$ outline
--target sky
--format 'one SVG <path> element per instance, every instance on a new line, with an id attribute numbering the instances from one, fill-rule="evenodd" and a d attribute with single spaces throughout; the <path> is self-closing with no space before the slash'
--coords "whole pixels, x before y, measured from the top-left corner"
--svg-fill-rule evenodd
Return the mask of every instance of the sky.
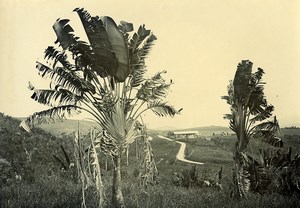
<path id="1" fill-rule="evenodd" d="M 227 126 L 229 122 L 223 119 L 223 114 L 230 113 L 229 106 L 219 98 L 227 93 L 227 85 L 234 76 L 237 64 L 242 60 L 252 60 L 255 70 L 259 67 L 265 69 L 264 79 L 266 83 L 265 93 L 269 102 L 275 106 L 274 114 L 279 120 L 281 126 L 300 125 L 300 86 L 299 82 L 300 74 L 300 1 L 258 0 L 247 1 L 243 0 L 185 0 L 154 0 L 150 1 L 132 0 L 123 1 L 75 0 L 26 0 L 0 0 L 1 11 L 0 18 L 0 111 L 8 115 L 19 117 L 25 117 L 47 108 L 30 99 L 31 93 L 27 88 L 29 80 L 37 87 L 47 87 L 48 82 L 38 76 L 35 66 L 36 61 L 42 59 L 44 51 L 48 45 L 53 45 L 56 38 L 52 25 L 57 18 L 68 18 L 77 35 L 83 34 L 79 19 L 76 13 L 72 12 L 75 7 L 83 7 L 90 12 L 92 16 L 110 16 L 117 22 L 124 20 L 133 23 L 136 29 L 142 24 L 152 31 L 158 38 L 146 62 L 150 76 L 161 70 L 167 70 L 166 78 L 174 81 L 167 99 L 173 105 L 178 108 L 183 108 L 182 114 L 172 118 L 158 118 L 151 114 L 146 114 L 143 119 L 150 128 L 163 128 L 170 127 L 183 128 L 214 125 Z M 85 114 L 78 118 L 85 118 Z"/>

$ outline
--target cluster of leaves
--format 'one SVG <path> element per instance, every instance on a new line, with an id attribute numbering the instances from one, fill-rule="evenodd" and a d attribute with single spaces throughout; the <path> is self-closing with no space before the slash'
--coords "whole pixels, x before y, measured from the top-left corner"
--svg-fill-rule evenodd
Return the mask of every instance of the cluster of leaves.
<path id="1" fill-rule="evenodd" d="M 270 193 L 277 193 L 291 195 L 295 193 L 300 194 L 300 157 L 297 153 L 292 159 L 292 155 L 291 147 L 287 153 L 283 152 L 281 149 L 265 150 L 260 150 L 260 160 L 255 159 L 247 154 L 242 154 L 244 167 L 241 176 L 241 181 L 242 183 L 238 185 L 243 187 L 244 192 L 251 192 L 263 194 Z M 236 174 L 232 175 L 236 177 Z"/>
<path id="2" fill-rule="evenodd" d="M 207 174 L 203 174 L 200 176 L 196 168 L 196 166 L 192 166 L 191 170 L 185 169 L 178 173 L 174 173 L 173 182 L 176 186 L 180 186 L 188 188 L 191 187 L 196 187 L 205 188 L 203 187 L 209 188 L 213 188 L 218 190 L 222 189 L 221 181 L 222 179 L 222 174 L 223 168 L 221 167 L 217 174 L 213 174 L 214 177 L 211 176 Z"/>
<path id="3" fill-rule="evenodd" d="M 140 158 L 141 156 L 140 165 L 140 170 L 139 177 L 141 185 L 145 188 L 149 185 L 153 185 L 158 183 L 158 171 L 154 158 L 154 156 L 150 141 L 148 141 L 148 136 L 146 128 L 144 126 L 140 126 L 141 129 L 143 137 L 142 138 L 143 142 L 141 148 Z"/>
<path id="4" fill-rule="evenodd" d="M 36 113 L 29 117 L 21 124 L 25 129 L 29 130 L 31 126 L 42 123 L 55 121 L 57 119 L 64 119 L 68 116 L 85 111 L 92 115 L 96 122 L 114 139 L 118 149 L 129 144 L 137 137 L 134 130 L 135 122 L 144 111 L 151 110 L 159 116 L 173 116 L 180 112 L 164 101 L 172 81 L 168 83 L 162 76 L 165 71 L 158 73 L 149 79 L 144 77 L 146 70 L 145 59 L 149 53 L 156 39 L 155 35 L 142 24 L 135 33 L 132 23 L 122 21 L 117 25 L 112 18 L 106 16 L 100 17 L 91 15 L 81 7 L 73 10 L 78 14 L 88 39 L 87 43 L 75 35 L 68 19 L 59 19 L 54 23 L 53 28 L 57 37 L 56 46 L 49 46 L 45 51 L 45 63 L 37 62 L 37 68 L 40 75 L 51 80 L 50 89 L 37 89 L 30 82 L 29 89 L 33 91 L 32 99 L 42 104 L 50 106 L 50 109 Z"/>
<path id="5" fill-rule="evenodd" d="M 256 72 L 252 73 L 252 61 L 244 60 L 238 64 L 235 76 L 233 81 L 231 81 L 228 87 L 228 95 L 222 97 L 230 106 L 231 114 L 227 114 L 223 117 L 229 120 L 230 129 L 234 131 L 237 135 L 238 145 L 239 151 L 243 151 L 247 148 L 250 138 L 254 136 L 265 138 L 267 142 L 277 147 L 283 147 L 283 142 L 279 137 L 279 125 L 276 116 L 270 120 L 266 120 L 271 117 L 274 110 L 273 105 L 267 103 L 264 93 L 264 87 L 265 83 L 262 79 L 264 72 L 260 67 Z"/>

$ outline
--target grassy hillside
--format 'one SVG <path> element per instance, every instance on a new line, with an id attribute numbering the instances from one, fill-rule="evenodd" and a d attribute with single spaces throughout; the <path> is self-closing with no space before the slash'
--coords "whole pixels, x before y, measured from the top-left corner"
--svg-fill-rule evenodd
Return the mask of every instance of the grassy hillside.
<path id="1" fill-rule="evenodd" d="M 175 160 L 179 147 L 176 143 L 160 139 L 156 136 L 159 132 L 150 131 L 153 138 L 151 142 L 159 174 L 159 184 L 143 189 L 139 184 L 140 160 L 136 158 L 135 143 L 130 145 L 129 158 L 129 166 L 125 165 L 125 157 L 122 165 L 123 191 L 127 207 L 148 207 L 152 208 L 183 207 L 269 207 L 297 207 L 299 200 L 298 196 L 262 195 L 250 194 L 249 199 L 237 200 L 230 197 L 232 157 L 231 151 L 235 138 L 231 136 L 224 136 L 216 135 L 209 141 L 205 140 L 189 141 L 186 153 L 189 159 L 206 163 L 195 167 L 198 176 L 207 179 L 216 179 L 221 166 L 223 167 L 222 190 L 205 187 L 188 187 L 176 186 L 174 179 L 175 173 L 189 174 L 194 165 Z M 64 157 L 59 145 L 64 146 L 72 162 L 74 162 L 72 137 L 68 137 L 67 133 L 77 125 L 77 121 L 69 121 L 53 125 L 47 126 L 48 130 L 58 134 L 65 133 L 62 138 L 58 138 L 41 129 L 34 129 L 30 135 L 18 127 L 19 121 L 8 116 L 0 114 L 0 174 L 1 178 L 0 193 L 0 207 L 81 207 L 81 186 L 78 180 L 76 166 L 66 171 L 62 170 L 60 165 L 53 157 L 53 153 L 60 158 Z M 109 157 L 107 163 L 107 170 L 104 166 L 105 157 L 101 156 L 103 180 L 105 186 L 106 206 L 110 208 L 112 171 L 113 165 Z M 93 190 L 89 190 L 87 196 L 87 207 L 94 207 L 96 200 Z M 263 144 L 258 140 L 253 140 L 252 149 L 258 149 Z M 288 143 L 297 146 L 297 141 L 296 143 L 292 137 Z M 90 123 L 86 123 L 86 130 L 90 128 Z M 8 161 L 3 164 L 3 160 Z"/>

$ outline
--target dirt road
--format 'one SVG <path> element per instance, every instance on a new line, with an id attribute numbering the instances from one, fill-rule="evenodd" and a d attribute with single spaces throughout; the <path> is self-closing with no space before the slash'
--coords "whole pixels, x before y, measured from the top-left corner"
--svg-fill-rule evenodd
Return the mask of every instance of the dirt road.
<path id="1" fill-rule="evenodd" d="M 197 162 L 185 159 L 185 152 L 186 144 L 183 142 L 176 141 L 176 143 L 177 143 L 181 145 L 179 150 L 176 156 L 177 160 L 178 160 L 189 163 L 194 164 L 202 165 L 205 164 L 201 162 Z M 159 138 L 164 139 L 170 141 L 175 141 L 164 136 L 158 135 Z"/>

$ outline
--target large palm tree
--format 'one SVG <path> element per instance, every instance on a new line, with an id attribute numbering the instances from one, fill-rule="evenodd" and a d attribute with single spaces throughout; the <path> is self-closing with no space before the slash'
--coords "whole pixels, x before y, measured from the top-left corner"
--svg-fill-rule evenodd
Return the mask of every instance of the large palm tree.
<path id="1" fill-rule="evenodd" d="M 29 83 L 29 89 L 33 91 L 32 99 L 51 107 L 47 110 L 35 113 L 22 122 L 22 126 L 29 130 L 33 126 L 41 123 L 54 121 L 84 111 L 89 113 L 97 123 L 100 131 L 105 131 L 101 140 L 101 150 L 112 156 L 114 162 L 113 187 L 113 197 L 112 202 L 114 206 L 119 207 L 124 206 L 124 200 L 121 189 L 120 158 L 127 146 L 139 136 L 135 129 L 135 125 L 141 114 L 148 110 L 152 110 L 157 116 L 173 116 L 180 112 L 163 100 L 164 99 L 172 82 L 166 82 L 162 75 L 165 71 L 156 74 L 150 78 L 143 77 L 146 71 L 145 59 L 156 39 L 155 35 L 143 25 L 134 33 L 132 24 L 123 21 L 117 26 L 113 19 L 109 17 L 93 17 L 85 10 L 80 7 L 74 10 L 79 16 L 89 41 L 85 42 L 76 37 L 67 19 L 59 19 L 54 23 L 53 28 L 57 36 L 56 47 L 50 46 L 45 50 L 45 57 L 46 63 L 37 62 L 37 68 L 40 75 L 51 80 L 50 89 L 38 89 Z"/>
<path id="2" fill-rule="evenodd" d="M 230 106 L 231 114 L 227 114 L 223 117 L 229 120 L 231 130 L 236 133 L 237 139 L 234 149 L 233 155 L 235 164 L 233 176 L 236 187 L 236 193 L 241 197 L 245 197 L 249 189 L 249 174 L 245 168 L 245 164 L 248 158 L 245 152 L 252 137 L 262 137 L 266 142 L 278 147 L 282 147 L 283 143 L 279 136 L 279 125 L 275 116 L 272 120 L 268 120 L 272 115 L 274 108 L 271 104 L 268 104 L 264 94 L 264 88 L 265 82 L 262 81 L 262 77 L 264 73 L 263 69 L 259 68 L 256 72 L 252 73 L 252 61 L 244 60 L 238 64 L 234 79 L 228 86 L 228 95 L 221 98 L 225 99 Z"/>

